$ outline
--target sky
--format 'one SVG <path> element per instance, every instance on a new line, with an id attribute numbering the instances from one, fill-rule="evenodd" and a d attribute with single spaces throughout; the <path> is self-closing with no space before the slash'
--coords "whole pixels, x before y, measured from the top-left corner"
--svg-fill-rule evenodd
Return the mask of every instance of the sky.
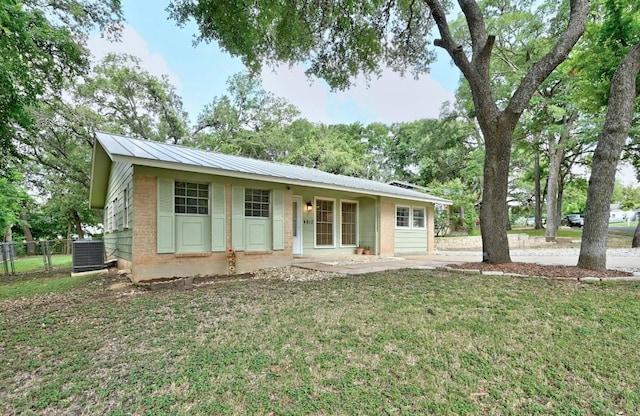
<path id="1" fill-rule="evenodd" d="M 356 86 L 346 91 L 333 93 L 324 81 L 317 79 L 309 80 L 300 66 L 292 67 L 264 68 L 261 77 L 264 89 L 296 106 L 303 117 L 311 121 L 330 124 L 359 122 L 366 124 L 373 122 L 391 123 L 438 117 L 443 102 L 452 101 L 459 81 L 459 72 L 444 53 L 440 52 L 437 62 L 433 65 L 431 74 L 422 75 L 417 81 L 409 74 L 404 78 L 389 70 L 383 71 L 381 78 L 372 80 L 368 88 L 364 80 L 357 80 Z M 109 52 L 128 53 L 141 58 L 143 67 L 154 75 L 167 75 L 183 100 L 184 107 L 193 122 L 206 104 L 226 93 L 227 81 L 232 75 L 245 70 L 241 61 L 220 50 L 216 44 L 192 44 L 198 27 L 192 23 L 181 29 L 170 19 L 166 10 L 169 0 L 123 0 L 122 4 L 126 20 L 121 43 L 112 43 L 95 35 L 90 39 L 89 46 L 95 58 L 99 59 Z"/>
<path id="2" fill-rule="evenodd" d="M 439 48 L 435 48 L 438 58 L 431 68 L 430 74 L 425 74 L 416 80 L 410 74 L 405 77 L 386 69 L 379 79 L 373 79 L 368 86 L 362 79 L 358 79 L 355 87 L 343 92 L 331 92 L 325 81 L 317 79 L 308 80 L 301 66 L 270 68 L 264 68 L 261 74 L 263 88 L 277 96 L 285 99 L 299 109 L 302 117 L 310 121 L 328 124 L 381 122 L 386 124 L 438 117 L 443 103 L 454 100 L 454 92 L 459 84 L 460 72 L 451 62 L 450 58 Z M 96 61 L 111 52 L 126 53 L 136 56 L 141 60 L 142 67 L 155 76 L 166 75 L 183 100 L 184 107 L 193 123 L 204 106 L 226 93 L 228 79 L 233 75 L 246 70 L 240 60 L 221 50 L 215 43 L 193 45 L 194 36 L 197 32 L 197 25 L 191 23 L 182 28 L 169 18 L 166 8 L 170 0 L 121 0 L 126 21 L 120 43 L 113 43 L 101 38 L 97 35 L 90 38 L 88 44 Z M 617 177 L 626 185 L 638 185 L 631 167 L 621 165 Z"/>

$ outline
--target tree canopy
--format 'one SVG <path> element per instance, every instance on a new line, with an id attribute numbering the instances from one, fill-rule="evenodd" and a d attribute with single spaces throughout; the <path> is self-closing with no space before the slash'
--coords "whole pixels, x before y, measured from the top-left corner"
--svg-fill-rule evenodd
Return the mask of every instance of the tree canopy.
<path id="1" fill-rule="evenodd" d="M 510 262 L 510 257 L 505 225 L 509 223 L 506 199 L 513 133 L 520 118 L 538 87 L 567 56 L 582 34 L 587 24 L 588 0 L 571 0 L 567 9 L 566 4 L 527 2 L 519 5 L 509 1 L 496 5 L 491 2 L 460 1 L 459 6 L 466 22 L 467 47 L 454 37 L 448 18 L 450 2 L 431 0 L 420 2 L 372 1 L 354 2 L 350 0 L 323 2 L 256 0 L 245 2 L 219 2 L 212 0 L 174 0 L 169 6 L 170 15 L 181 25 L 193 17 L 200 29 L 199 40 L 216 41 L 231 54 L 242 58 L 247 67 L 256 72 L 264 64 L 306 62 L 309 66 L 306 73 L 325 79 L 333 88 L 347 88 L 358 74 L 366 77 L 378 74 L 386 66 L 401 73 L 410 72 L 416 75 L 426 72 L 435 55 L 430 43 L 444 49 L 469 83 L 476 116 L 486 145 L 481 216 L 483 247 L 490 262 Z M 492 60 L 495 55 L 496 35 L 486 23 L 492 14 L 509 15 L 539 7 L 555 10 L 557 16 L 545 20 L 537 40 L 542 49 L 534 58 L 524 62 L 519 75 L 511 85 L 511 92 L 505 101 L 497 97 Z M 431 29 L 436 28 L 440 38 L 433 39 Z"/>
<path id="2" fill-rule="evenodd" d="M 84 48 L 85 34 L 97 27 L 106 35 L 117 36 L 123 18 L 119 0 L 74 0 L 62 2 L 49 2 L 5 0 L 0 3 L 0 87 L 2 91 L 0 98 L 0 156 L 6 160 L 10 156 L 15 157 L 19 156 L 15 148 L 15 140 L 32 126 L 33 121 L 27 107 L 34 105 L 45 96 L 58 95 L 67 81 L 85 72 L 88 68 L 88 51 Z"/>

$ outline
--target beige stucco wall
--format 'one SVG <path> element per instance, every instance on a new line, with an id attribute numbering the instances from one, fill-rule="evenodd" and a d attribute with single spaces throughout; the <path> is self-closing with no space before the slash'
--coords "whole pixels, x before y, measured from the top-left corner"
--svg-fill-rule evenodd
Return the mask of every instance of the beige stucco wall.
<path id="1" fill-rule="evenodd" d="M 380 225 L 380 256 L 393 256 L 395 251 L 394 243 L 395 239 L 395 203 L 387 201 L 380 201 L 380 215 L 379 219 Z"/>
<path id="2" fill-rule="evenodd" d="M 427 207 L 427 213 L 426 211 L 427 219 L 427 250 L 430 252 L 435 250 L 435 208 L 434 204 L 429 204 Z"/>

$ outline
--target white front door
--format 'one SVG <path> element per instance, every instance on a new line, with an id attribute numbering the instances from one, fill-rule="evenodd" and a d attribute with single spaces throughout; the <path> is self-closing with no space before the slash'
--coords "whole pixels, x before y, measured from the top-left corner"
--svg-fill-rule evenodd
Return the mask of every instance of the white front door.
<path id="1" fill-rule="evenodd" d="M 300 196 L 293 196 L 292 223 L 292 251 L 293 255 L 302 255 L 302 200 Z"/>

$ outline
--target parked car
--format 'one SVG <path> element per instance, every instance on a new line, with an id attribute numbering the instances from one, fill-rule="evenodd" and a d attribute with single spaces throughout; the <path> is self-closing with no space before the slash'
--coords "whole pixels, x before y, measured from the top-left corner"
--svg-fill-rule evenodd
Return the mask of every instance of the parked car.
<path id="1" fill-rule="evenodd" d="M 582 227 L 584 224 L 584 219 L 582 215 L 578 214 L 568 214 L 561 219 L 561 225 L 563 225 L 571 227 Z"/>

